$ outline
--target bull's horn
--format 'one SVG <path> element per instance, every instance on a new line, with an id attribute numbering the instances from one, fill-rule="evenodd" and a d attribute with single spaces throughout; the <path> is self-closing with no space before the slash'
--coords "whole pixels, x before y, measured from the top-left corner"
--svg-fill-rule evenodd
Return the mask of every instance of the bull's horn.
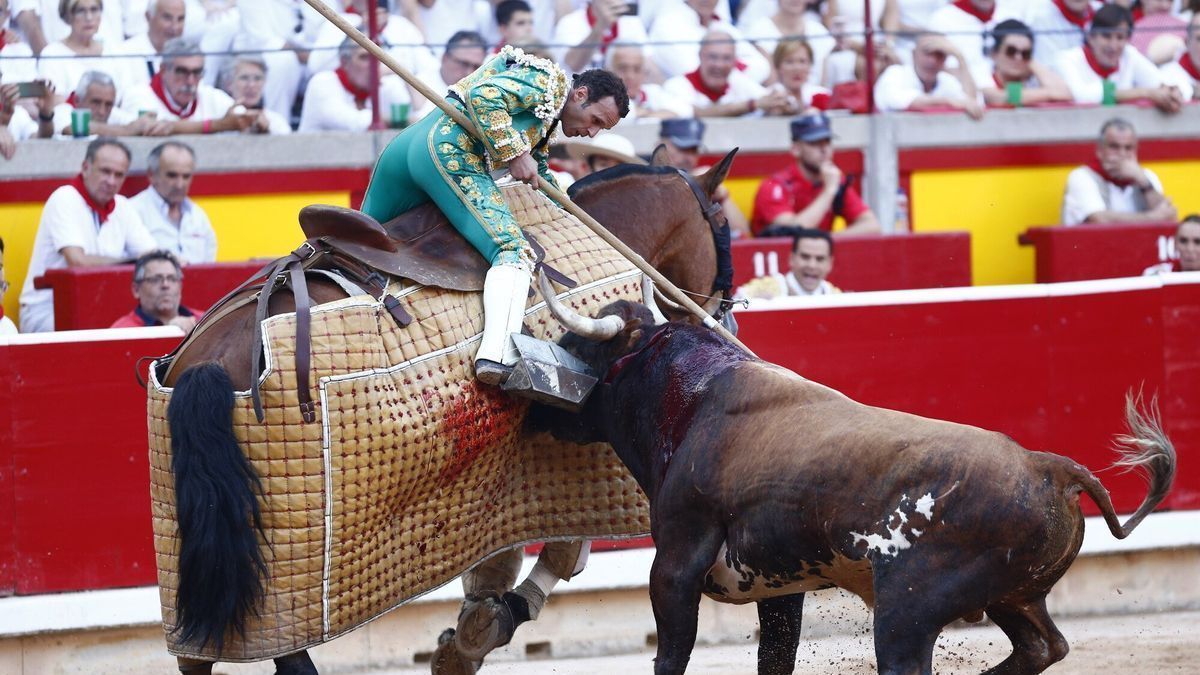
<path id="1" fill-rule="evenodd" d="M 643 303 L 649 308 L 653 315 L 655 325 L 664 324 L 668 322 L 667 318 L 662 314 L 655 300 L 656 288 L 652 279 L 648 275 L 642 274 L 642 289 Z"/>
<path id="2" fill-rule="evenodd" d="M 654 296 L 661 302 L 673 311 L 686 312 L 687 310 L 663 294 L 660 290 L 655 287 L 653 290 Z"/>
<path id="3" fill-rule="evenodd" d="M 600 341 L 611 339 L 624 329 L 625 321 L 618 316 L 612 315 L 606 316 L 599 319 L 581 316 L 558 301 L 550 282 L 544 274 L 540 274 L 538 281 L 539 289 L 553 316 L 569 330 L 585 338 Z"/>

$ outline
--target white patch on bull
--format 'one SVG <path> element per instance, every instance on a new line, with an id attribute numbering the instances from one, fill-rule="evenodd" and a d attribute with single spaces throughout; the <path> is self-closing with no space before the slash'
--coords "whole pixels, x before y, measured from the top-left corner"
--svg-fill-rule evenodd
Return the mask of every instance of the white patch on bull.
<path id="1" fill-rule="evenodd" d="M 856 545 L 865 543 L 868 551 L 874 551 L 882 555 L 894 556 L 911 547 L 918 538 L 927 531 L 910 527 L 908 533 L 903 532 L 909 521 L 909 516 L 905 511 L 906 507 L 915 515 L 921 515 L 927 523 L 932 523 L 932 511 L 936 500 L 928 492 L 914 503 L 904 493 L 894 512 L 882 521 L 882 532 L 850 532 Z M 899 521 L 895 528 L 889 525 L 895 520 Z"/>

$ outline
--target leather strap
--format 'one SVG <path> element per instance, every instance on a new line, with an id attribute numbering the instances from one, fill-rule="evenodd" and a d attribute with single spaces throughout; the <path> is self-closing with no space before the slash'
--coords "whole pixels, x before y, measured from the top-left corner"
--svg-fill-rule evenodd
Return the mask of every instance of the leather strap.
<path id="1" fill-rule="evenodd" d="M 309 387 L 311 343 L 311 323 L 310 302 L 302 260 L 294 260 L 289 265 L 291 286 L 296 306 L 296 330 L 295 363 L 299 404 L 303 420 L 307 423 L 316 421 L 315 406 L 311 398 Z"/>
<path id="2" fill-rule="evenodd" d="M 697 200 L 713 235 L 717 258 L 717 271 L 711 291 L 712 294 L 721 293 L 722 299 L 713 317 L 716 321 L 720 322 L 733 303 L 730 299 L 733 285 L 733 270 L 731 250 L 731 234 L 728 222 L 717 217 L 722 211 L 721 204 L 710 199 L 700 186 L 697 180 L 689 172 L 676 168 L 677 172 L 689 187 Z"/>

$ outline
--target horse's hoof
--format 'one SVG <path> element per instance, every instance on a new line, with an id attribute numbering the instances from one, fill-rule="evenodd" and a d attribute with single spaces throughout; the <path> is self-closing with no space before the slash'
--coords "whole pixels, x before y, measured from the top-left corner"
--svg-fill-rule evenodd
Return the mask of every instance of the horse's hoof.
<path id="1" fill-rule="evenodd" d="M 476 360 L 474 365 L 476 379 L 485 384 L 496 386 L 502 385 L 508 378 L 514 369 L 510 366 L 506 366 L 500 363 L 486 359 Z"/>
<path id="2" fill-rule="evenodd" d="M 431 661 L 431 675 L 474 675 L 479 669 L 482 664 L 467 659 L 458 649 L 455 644 L 455 629 L 451 628 L 443 632 L 438 639 L 438 647 L 433 654 Z"/>
<path id="3" fill-rule="evenodd" d="M 454 641 L 459 652 L 468 659 L 481 662 L 484 657 L 493 650 L 508 643 L 512 639 L 516 626 L 511 610 L 499 595 L 490 594 L 474 601 L 461 613 Z"/>
<path id="4" fill-rule="evenodd" d="M 302 651 L 274 659 L 276 668 L 275 675 L 318 675 L 318 672 L 306 649 Z"/>

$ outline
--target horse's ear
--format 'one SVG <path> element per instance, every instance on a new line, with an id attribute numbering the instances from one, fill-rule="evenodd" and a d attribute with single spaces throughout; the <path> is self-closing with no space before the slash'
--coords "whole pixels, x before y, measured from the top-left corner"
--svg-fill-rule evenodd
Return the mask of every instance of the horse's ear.
<path id="1" fill-rule="evenodd" d="M 660 143 L 655 149 L 651 155 L 650 164 L 652 166 L 670 166 L 669 156 L 666 145 Z"/>
<path id="2" fill-rule="evenodd" d="M 733 160 L 739 148 L 734 148 L 714 167 L 705 173 L 701 178 L 704 182 L 703 186 L 707 194 L 711 197 L 727 176 Z"/>

